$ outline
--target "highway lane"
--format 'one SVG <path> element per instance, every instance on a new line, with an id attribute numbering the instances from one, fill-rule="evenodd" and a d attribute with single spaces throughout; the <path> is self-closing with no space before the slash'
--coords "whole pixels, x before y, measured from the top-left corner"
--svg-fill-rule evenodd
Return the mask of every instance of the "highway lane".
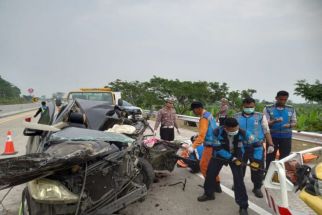
<path id="1" fill-rule="evenodd" d="M 224 192 L 216 195 L 216 200 L 202 203 L 197 202 L 197 198 L 204 190 L 199 186 L 203 184 L 203 179 L 197 174 L 192 174 L 185 169 L 176 168 L 172 173 L 165 172 L 165 177 L 161 178 L 159 182 L 153 184 L 146 200 L 142 203 L 138 202 L 121 211 L 120 214 L 129 215 L 134 215 L 138 214 L 143 215 L 155 214 L 159 215 L 168 214 L 181 214 L 185 215 L 202 214 L 206 215 L 215 214 L 238 214 L 238 207 L 235 203 L 231 195 L 232 177 L 230 169 L 225 167 L 220 174 L 222 181 Z M 0 119 L 0 137 L 4 143 L 7 130 L 12 130 L 14 143 L 19 156 L 25 153 L 25 145 L 28 139 L 22 135 L 23 130 L 22 121 L 26 116 L 31 116 L 34 112 L 25 113 Z M 21 194 L 24 184 L 14 188 L 3 203 L 8 211 L 4 211 L 0 212 L 1 215 L 5 214 L 10 215 L 17 215 L 21 199 Z M 264 199 L 257 199 L 251 192 L 252 186 L 248 172 L 245 180 L 251 204 L 250 214 L 268 214 L 271 212 L 267 206 Z M 192 131 L 181 129 L 181 134 L 176 138 L 183 139 L 189 138 L 193 133 Z M 168 185 L 182 181 L 187 179 L 187 184 L 184 192 L 182 189 L 182 184 L 171 186 Z M 6 189 L 0 192 L 0 200 L 6 192 Z M 0 144 L 2 152 L 4 147 L 4 144 Z M 0 156 L 0 159 L 6 158 L 8 156 Z"/>
<path id="2" fill-rule="evenodd" d="M 3 118 L 0 119 L 0 149 L 3 154 L 5 145 L 7 131 L 10 130 L 13 132 L 12 138 L 14 142 L 15 151 L 17 151 L 17 155 L 0 155 L 0 159 L 4 159 L 10 157 L 17 156 L 25 154 L 25 146 L 28 138 L 23 135 L 23 127 L 22 122 L 24 118 L 32 116 L 36 112 L 34 111 L 24 113 L 15 115 Z M 4 210 L 0 205 L 0 215 L 13 215 L 13 214 L 17 215 L 21 199 L 21 193 L 24 187 L 24 185 L 14 187 L 6 198 L 3 203 L 8 211 Z M 7 193 L 8 189 L 0 191 L 0 201 L 6 193 Z"/>

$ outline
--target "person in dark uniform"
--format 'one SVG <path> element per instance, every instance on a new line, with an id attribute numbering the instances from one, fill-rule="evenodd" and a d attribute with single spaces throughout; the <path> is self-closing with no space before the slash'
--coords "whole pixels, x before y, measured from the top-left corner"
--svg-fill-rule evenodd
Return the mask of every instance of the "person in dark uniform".
<path id="1" fill-rule="evenodd" d="M 243 175 L 242 161 L 244 150 L 244 145 L 253 143 L 255 139 L 253 135 L 239 128 L 238 121 L 234 118 L 226 118 L 224 125 L 214 130 L 215 143 L 213 145 L 215 153 L 213 154 L 213 158 L 210 160 L 204 184 L 204 194 L 197 199 L 202 202 L 215 199 L 214 193 L 216 184 L 214 179 L 219 173 L 223 165 L 229 165 L 232 172 L 233 177 L 235 200 L 238 205 L 239 205 L 240 209 L 239 211 L 240 215 L 247 215 L 248 203 L 248 198 L 247 193 L 244 182 Z M 220 180 L 223 181 L 224 177 Z"/>
<path id="2" fill-rule="evenodd" d="M 40 113 L 42 115 L 44 113 L 48 110 L 48 108 L 45 101 L 42 101 L 41 104 L 41 106 L 37 111 L 34 116 L 35 119 Z"/>

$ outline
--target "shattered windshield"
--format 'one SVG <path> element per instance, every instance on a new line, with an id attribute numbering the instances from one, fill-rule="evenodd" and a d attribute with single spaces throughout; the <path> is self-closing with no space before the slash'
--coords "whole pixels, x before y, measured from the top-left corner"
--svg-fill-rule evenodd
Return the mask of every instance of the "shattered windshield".
<path id="1" fill-rule="evenodd" d="M 122 134 L 118 134 L 113 132 L 106 132 L 94 130 L 79 128 L 72 127 L 68 127 L 51 135 L 50 140 L 53 141 L 99 141 L 118 142 L 129 143 L 133 143 L 134 139 L 128 137 Z"/>

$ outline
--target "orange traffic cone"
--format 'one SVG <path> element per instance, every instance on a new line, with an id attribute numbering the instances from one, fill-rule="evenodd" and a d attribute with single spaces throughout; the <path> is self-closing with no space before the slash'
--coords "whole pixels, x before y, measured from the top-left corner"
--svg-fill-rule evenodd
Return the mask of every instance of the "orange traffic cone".
<path id="1" fill-rule="evenodd" d="M 1 155 L 12 155 L 17 153 L 14 148 L 14 145 L 12 139 L 12 133 L 13 132 L 9 131 L 7 133 L 7 139 L 5 143 L 5 149 L 3 154 Z"/>

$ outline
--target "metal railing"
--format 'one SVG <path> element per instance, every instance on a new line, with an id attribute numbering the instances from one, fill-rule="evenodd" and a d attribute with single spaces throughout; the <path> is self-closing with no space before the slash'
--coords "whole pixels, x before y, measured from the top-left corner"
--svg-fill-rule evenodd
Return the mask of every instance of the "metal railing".
<path id="1" fill-rule="evenodd" d="M 304 141 L 305 142 L 317 144 L 322 145 L 322 134 L 312 132 L 308 132 L 302 131 L 293 130 L 292 133 L 300 137 L 293 137 L 294 140 Z M 198 117 L 183 115 L 177 115 L 177 118 L 186 122 L 189 122 L 198 123 L 200 118 Z M 156 115 L 158 111 L 154 111 L 144 110 L 142 111 L 147 114 L 151 114 Z M 311 140 L 305 139 L 306 138 L 311 138 Z"/>

